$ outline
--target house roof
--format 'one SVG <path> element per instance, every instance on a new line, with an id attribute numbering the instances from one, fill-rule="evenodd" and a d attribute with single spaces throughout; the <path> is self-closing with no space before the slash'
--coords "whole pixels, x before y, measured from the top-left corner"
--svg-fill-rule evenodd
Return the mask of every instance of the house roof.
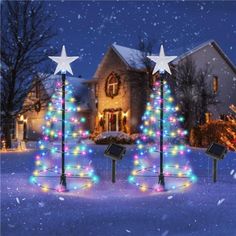
<path id="1" fill-rule="evenodd" d="M 143 53 L 139 50 L 126 47 L 113 43 L 111 47 L 126 65 L 131 68 L 137 70 L 143 70 L 145 66 L 142 61 L 143 55 Z M 209 40 L 205 42 L 192 49 L 191 49 L 184 53 L 178 56 L 172 63 L 175 64 L 194 53 L 202 49 L 207 46 L 210 46 L 215 48 L 215 49 L 222 57 L 234 72 L 235 74 L 236 72 L 236 67 L 223 51 L 217 43 L 213 40 Z"/>
<path id="2" fill-rule="evenodd" d="M 175 59 L 172 63 L 175 64 L 179 63 L 180 61 L 194 53 L 208 46 L 216 48 L 215 49 L 222 57 L 233 71 L 235 74 L 236 72 L 236 68 L 234 64 L 233 63 L 223 51 L 215 40 L 209 40 L 205 42 L 182 54 Z"/>
<path id="3" fill-rule="evenodd" d="M 88 110 L 89 108 L 89 95 L 88 86 L 86 86 L 85 81 L 86 83 L 86 79 L 68 76 L 67 75 L 66 80 L 72 85 L 73 89 L 73 95 L 80 103 L 81 110 Z M 43 85 L 45 89 L 49 95 L 53 94 L 55 90 L 55 86 L 58 81 L 61 81 L 61 76 L 59 75 L 50 75 L 47 79 L 43 80 Z"/>
<path id="4" fill-rule="evenodd" d="M 139 50 L 126 47 L 119 45 L 118 45 L 115 43 L 113 43 L 111 47 L 121 59 L 127 66 L 133 69 L 140 70 L 144 69 L 145 66 L 143 62 L 142 61 L 143 56 L 143 52 Z"/>

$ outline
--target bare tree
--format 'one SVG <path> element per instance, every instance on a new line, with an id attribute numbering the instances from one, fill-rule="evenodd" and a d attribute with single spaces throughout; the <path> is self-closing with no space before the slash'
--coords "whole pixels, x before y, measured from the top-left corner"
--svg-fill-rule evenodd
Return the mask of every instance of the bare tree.
<path id="1" fill-rule="evenodd" d="M 6 140 L 6 146 L 11 148 L 10 126 L 16 117 L 21 108 L 24 99 L 27 93 L 35 84 L 31 80 L 37 76 L 40 66 L 43 68 L 44 63 L 50 50 L 49 41 L 55 34 L 50 23 L 50 15 L 47 11 L 42 1 L 5 1 L 2 3 L 1 16 L 1 117 L 2 131 Z"/>
<path id="2" fill-rule="evenodd" d="M 204 123 L 205 119 L 205 114 L 208 110 L 210 105 L 216 104 L 216 95 L 213 91 L 208 85 L 208 76 L 210 73 L 210 68 L 202 69 L 197 69 L 195 64 L 191 57 L 188 57 L 182 61 L 177 65 L 173 71 L 174 90 L 175 96 L 177 100 L 181 107 L 181 111 L 185 119 L 184 128 L 190 131 L 193 126 Z"/>

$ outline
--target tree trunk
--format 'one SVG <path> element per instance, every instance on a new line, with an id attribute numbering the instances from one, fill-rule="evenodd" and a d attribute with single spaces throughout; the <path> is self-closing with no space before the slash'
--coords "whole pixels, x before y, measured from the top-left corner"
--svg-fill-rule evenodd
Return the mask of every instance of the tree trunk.
<path id="1" fill-rule="evenodd" d="M 5 119 L 5 123 L 3 125 L 3 138 L 5 141 L 7 150 L 8 148 L 12 148 L 11 135 L 11 127 L 12 119 L 13 118 L 9 117 Z"/>

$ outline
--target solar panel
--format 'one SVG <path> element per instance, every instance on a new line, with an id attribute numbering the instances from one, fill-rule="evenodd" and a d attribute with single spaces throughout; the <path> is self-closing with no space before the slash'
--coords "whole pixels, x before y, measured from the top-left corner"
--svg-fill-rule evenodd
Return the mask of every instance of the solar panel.
<path id="1" fill-rule="evenodd" d="M 214 158 L 219 159 L 223 159 L 225 155 L 227 152 L 227 148 L 224 146 L 220 144 L 216 143 L 212 143 L 207 150 L 206 153 Z"/>
<path id="2" fill-rule="evenodd" d="M 109 145 L 105 151 L 105 153 L 104 154 L 109 157 L 110 157 L 115 160 L 121 160 L 123 157 L 126 151 L 126 148 L 124 146 L 112 143 L 112 144 Z"/>

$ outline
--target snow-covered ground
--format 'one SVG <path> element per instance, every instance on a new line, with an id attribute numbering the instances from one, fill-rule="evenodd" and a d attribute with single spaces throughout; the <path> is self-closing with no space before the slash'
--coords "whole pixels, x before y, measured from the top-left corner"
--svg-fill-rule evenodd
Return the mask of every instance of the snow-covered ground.
<path id="1" fill-rule="evenodd" d="M 106 146 L 89 145 L 94 151 L 91 157 L 93 166 L 100 177 L 100 182 L 91 189 L 75 193 L 71 192 L 63 193 L 49 192 L 45 193 L 35 186 L 30 184 L 28 180 L 34 168 L 34 157 L 37 151 L 33 150 L 26 152 L 1 153 L 1 235 L 25 235 L 45 235 L 77 235 L 81 236 L 94 235 L 98 236 L 127 235 L 143 236 L 156 235 L 168 236 L 173 235 L 230 236 L 236 235 L 236 153 L 229 152 L 225 159 L 219 162 L 218 177 L 218 183 L 212 184 L 212 160 L 204 154 L 204 149 L 194 149 L 188 154 L 189 162 L 198 178 L 197 182 L 185 191 L 154 194 L 150 192 L 142 193 L 126 181 L 133 167 L 132 154 L 136 146 L 127 146 L 128 150 L 123 160 L 117 163 L 117 180 L 116 184 L 111 184 L 111 160 L 103 155 Z"/>

